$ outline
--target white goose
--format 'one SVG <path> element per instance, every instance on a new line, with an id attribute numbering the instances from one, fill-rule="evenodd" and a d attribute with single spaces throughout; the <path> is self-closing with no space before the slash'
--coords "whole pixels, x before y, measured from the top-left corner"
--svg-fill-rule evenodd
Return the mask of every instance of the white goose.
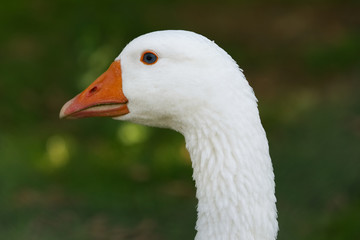
<path id="1" fill-rule="evenodd" d="M 152 126 L 170 128 L 183 134 L 192 159 L 193 175 L 197 189 L 198 207 L 197 234 L 195 240 L 230 240 L 234 239 L 251 240 L 271 240 L 276 239 L 278 229 L 274 190 L 274 175 L 265 132 L 260 121 L 256 98 L 241 70 L 232 58 L 212 41 L 196 33 L 178 30 L 169 30 L 149 33 L 135 39 L 129 43 L 111 65 L 108 70 L 85 90 L 63 106 L 60 113 L 60 118 L 75 118 L 105 116 Z"/>

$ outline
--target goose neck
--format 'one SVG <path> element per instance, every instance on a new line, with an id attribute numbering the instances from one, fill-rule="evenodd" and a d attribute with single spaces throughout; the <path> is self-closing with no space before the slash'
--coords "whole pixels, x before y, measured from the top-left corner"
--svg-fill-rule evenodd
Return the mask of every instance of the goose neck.
<path id="1" fill-rule="evenodd" d="M 276 211 L 274 189 L 274 176 L 266 137 L 258 116 L 253 119 L 240 118 L 244 122 L 234 121 L 230 123 L 208 118 L 196 127 L 184 134 L 191 157 L 193 169 L 193 176 L 197 189 L 196 195 L 198 199 L 198 217 L 196 228 L 198 232 L 196 238 L 197 240 L 226 239 L 255 239 L 274 240 L 278 229 L 276 217 Z"/>

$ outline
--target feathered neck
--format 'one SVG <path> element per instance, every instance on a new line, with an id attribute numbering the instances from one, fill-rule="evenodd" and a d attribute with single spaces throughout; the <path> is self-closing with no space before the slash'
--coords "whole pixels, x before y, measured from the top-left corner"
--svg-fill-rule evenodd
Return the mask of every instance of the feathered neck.
<path id="1" fill-rule="evenodd" d="M 196 226 L 197 231 L 196 240 L 227 240 L 231 239 L 252 240 L 275 240 L 278 228 L 277 222 L 276 201 L 274 193 L 274 176 L 265 133 L 260 121 L 257 106 L 250 111 L 243 112 L 241 116 L 235 113 L 230 113 L 225 117 L 220 118 L 212 112 L 202 114 L 200 119 L 192 118 L 192 127 L 188 127 L 183 133 L 186 140 L 186 145 L 191 155 L 193 170 L 193 176 L 197 189 L 196 195 L 198 199 L 198 218 Z"/>

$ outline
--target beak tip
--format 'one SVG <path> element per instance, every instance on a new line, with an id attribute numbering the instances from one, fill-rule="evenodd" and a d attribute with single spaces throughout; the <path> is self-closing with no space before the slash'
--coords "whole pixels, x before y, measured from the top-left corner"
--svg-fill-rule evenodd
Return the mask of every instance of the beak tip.
<path id="1" fill-rule="evenodd" d="M 73 100 L 72 98 L 71 100 L 70 100 L 64 104 L 60 111 L 59 116 L 60 119 L 64 119 L 68 117 L 70 114 L 71 116 L 71 112 L 69 112 L 69 106 L 72 104 Z"/>
<path id="2" fill-rule="evenodd" d="M 64 108 L 62 108 L 59 114 L 59 119 L 63 119 L 67 117 L 66 116 Z"/>
<path id="3" fill-rule="evenodd" d="M 64 112 L 60 112 L 59 117 L 59 119 L 64 119 L 66 116 L 62 113 Z"/>

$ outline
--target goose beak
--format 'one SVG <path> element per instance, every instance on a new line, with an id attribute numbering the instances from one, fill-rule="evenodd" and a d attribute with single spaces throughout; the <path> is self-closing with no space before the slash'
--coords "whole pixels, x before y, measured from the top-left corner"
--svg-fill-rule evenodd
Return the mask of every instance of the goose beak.
<path id="1" fill-rule="evenodd" d="M 75 118 L 98 117 L 117 117 L 129 113 L 127 105 L 128 101 L 123 92 L 122 87 L 121 66 L 119 61 L 114 61 L 110 66 L 106 72 L 105 72 L 99 77 L 87 88 L 82 92 L 64 104 L 59 114 L 60 118 Z"/>

